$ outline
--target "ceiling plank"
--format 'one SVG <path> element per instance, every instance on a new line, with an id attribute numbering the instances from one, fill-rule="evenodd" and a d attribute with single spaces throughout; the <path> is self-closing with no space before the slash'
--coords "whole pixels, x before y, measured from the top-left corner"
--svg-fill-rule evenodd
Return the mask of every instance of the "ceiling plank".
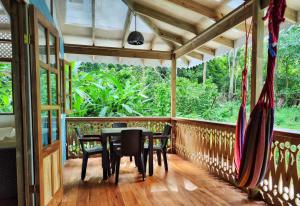
<path id="1" fill-rule="evenodd" d="M 140 15 L 139 15 L 141 19 L 142 19 L 144 23 L 148 25 L 156 35 L 162 39 L 170 48 L 172 50 L 176 49 L 175 48 L 175 45 L 171 42 L 170 41 L 165 39 L 166 38 L 162 38 L 161 34 L 161 30 L 154 24 L 152 20 L 147 17 Z"/>
<path id="2" fill-rule="evenodd" d="M 159 33 L 158 31 L 160 37 L 168 40 L 179 44 L 181 45 L 183 44 L 183 40 L 181 36 L 174 34 L 165 30 L 159 29 L 158 28 Z"/>
<path id="3" fill-rule="evenodd" d="M 197 59 L 202 61 L 204 56 L 202 56 L 204 55 L 195 51 L 193 51 L 189 53 L 188 52 L 188 56 L 190 56 Z"/>
<path id="4" fill-rule="evenodd" d="M 252 15 L 252 2 L 251 2 L 244 5 L 242 5 L 233 11 L 217 22 L 199 34 L 195 37 L 179 48 L 175 50 L 176 58 L 180 58 L 179 57 L 196 49 L 204 44 L 209 41 L 214 39 L 214 41 L 221 41 L 225 43 L 224 39 L 220 39 L 220 35 L 235 26 L 239 24 L 243 21 L 248 18 Z M 234 46 L 232 42 L 228 42 L 231 43 L 227 46 Z"/>
<path id="5" fill-rule="evenodd" d="M 298 11 L 295 10 L 288 7 L 287 7 L 285 11 L 285 18 L 288 22 L 293 23 L 297 23 L 298 19 Z"/>
<path id="6" fill-rule="evenodd" d="M 154 59 L 158 59 L 171 60 L 172 52 L 168 51 L 143 50 L 139 49 L 116 48 L 111 47 L 107 47 L 93 46 L 83 45 L 65 44 L 64 47 L 65 53 L 77 54 L 94 55 L 111 56 L 120 57 L 141 58 Z"/>
<path id="7" fill-rule="evenodd" d="M 183 40 L 178 36 L 174 37 L 173 34 L 170 33 L 166 31 L 159 29 L 153 22 L 150 18 L 140 15 L 139 14 L 140 18 L 144 21 L 144 23 L 148 25 L 156 35 L 160 38 L 173 50 L 177 47 L 176 46 L 173 41 L 177 41 L 178 44 L 181 45 Z M 185 57 L 182 58 L 182 59 L 185 64 L 189 65 L 189 60 Z M 192 56 L 188 54 L 188 56 Z M 204 58 L 200 59 L 201 60 Z M 195 58 L 194 56 L 193 58 Z"/>
<path id="8" fill-rule="evenodd" d="M 188 9 L 198 13 L 209 18 L 214 20 L 218 20 L 217 13 L 212 9 L 196 2 L 191 0 L 166 0 L 180 6 Z"/>
<path id="9" fill-rule="evenodd" d="M 142 5 L 137 3 L 133 3 L 132 8 L 139 14 L 148 17 L 161 21 L 174 26 L 183 30 L 188 31 L 192 33 L 197 34 L 197 29 L 195 25 L 191 24 L 181 20 L 174 17 L 158 11 L 148 7 L 146 7 Z"/>
<path id="10" fill-rule="evenodd" d="M 185 56 L 182 56 L 181 59 L 184 64 L 188 66 L 190 64 L 190 60 Z"/>
<path id="11" fill-rule="evenodd" d="M 132 13 L 130 9 L 128 9 L 126 18 L 123 31 L 122 44 L 122 48 L 125 48 L 125 46 L 127 38 L 129 31 L 130 26 L 132 17 Z"/>
<path id="12" fill-rule="evenodd" d="M 219 36 L 211 40 L 217 43 L 221 44 L 229 48 L 234 48 L 234 40 L 229 39 L 222 36 Z"/>
<path id="13" fill-rule="evenodd" d="M 215 56 L 215 51 L 216 53 L 215 49 L 210 48 L 205 46 L 202 46 L 198 48 L 197 51 L 199 51 L 199 52 L 208 54 L 212 56 Z"/>

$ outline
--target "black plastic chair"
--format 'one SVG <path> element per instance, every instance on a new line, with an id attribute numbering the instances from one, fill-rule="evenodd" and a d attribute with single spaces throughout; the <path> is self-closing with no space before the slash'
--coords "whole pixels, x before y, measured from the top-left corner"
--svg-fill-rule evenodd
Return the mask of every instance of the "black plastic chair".
<path id="1" fill-rule="evenodd" d="M 153 147 L 153 152 L 156 152 L 157 156 L 158 165 L 161 166 L 161 153 L 163 156 L 165 171 L 168 171 L 167 151 L 167 144 L 170 137 L 171 133 L 172 126 L 170 124 L 166 124 L 164 128 L 164 129 L 163 133 L 154 133 L 153 136 L 153 140 L 159 140 L 159 144 L 154 144 Z M 147 160 L 147 157 L 149 153 L 148 144 L 145 144 L 144 149 L 144 167 L 146 171 Z"/>
<path id="2" fill-rule="evenodd" d="M 103 150 L 103 147 L 101 146 L 95 146 L 91 148 L 86 148 L 84 143 L 87 142 L 93 142 L 97 141 L 101 142 L 101 136 L 99 135 L 82 135 L 79 128 L 75 128 L 76 135 L 80 143 L 80 146 L 83 153 L 82 169 L 81 174 L 81 180 L 85 180 L 84 179 L 86 175 L 86 171 L 88 160 L 89 157 L 93 155 L 100 154 L 102 154 Z M 110 164 L 108 160 L 103 160 L 101 161 L 106 161 L 106 164 Z"/>
<path id="3" fill-rule="evenodd" d="M 124 130 L 122 131 L 121 132 L 121 139 L 120 143 L 117 143 L 113 145 L 113 160 L 116 164 L 112 163 L 115 165 L 116 174 L 115 177 L 115 183 L 118 184 L 119 177 L 120 163 L 122 157 L 125 156 L 134 156 L 139 163 L 139 170 L 142 174 L 143 180 L 144 182 L 145 174 L 144 166 L 143 159 L 144 159 L 143 155 L 144 149 L 143 151 L 144 139 L 142 135 L 142 131 L 140 130 Z"/>

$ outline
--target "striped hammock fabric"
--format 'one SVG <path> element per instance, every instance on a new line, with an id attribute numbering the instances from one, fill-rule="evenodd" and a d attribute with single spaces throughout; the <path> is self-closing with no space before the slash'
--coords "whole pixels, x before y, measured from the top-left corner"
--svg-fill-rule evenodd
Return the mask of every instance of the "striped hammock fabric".
<path id="1" fill-rule="evenodd" d="M 244 67 L 242 82 L 243 87 L 242 98 L 242 102 L 238 116 L 238 120 L 236 126 L 236 136 L 234 152 L 236 169 L 237 169 L 237 184 L 241 187 L 255 188 L 263 179 L 267 171 L 270 158 L 270 154 L 273 134 L 274 116 L 274 109 L 275 105 L 274 98 L 274 83 L 275 65 L 277 53 L 277 47 L 280 25 L 280 23 L 284 21 L 284 14 L 286 6 L 286 0 L 270 0 L 268 10 L 264 20 L 268 19 L 269 40 L 268 51 L 267 77 L 258 101 L 251 113 L 248 125 L 246 122 L 246 106 L 247 84 L 247 66 Z"/>

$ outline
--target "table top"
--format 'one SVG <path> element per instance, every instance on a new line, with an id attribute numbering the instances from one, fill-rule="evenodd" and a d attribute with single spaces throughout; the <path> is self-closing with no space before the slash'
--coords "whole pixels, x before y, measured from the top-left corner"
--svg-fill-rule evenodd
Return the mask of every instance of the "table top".
<path id="1" fill-rule="evenodd" d="M 125 127 L 127 128 L 123 127 L 125 128 L 103 128 L 101 131 L 102 136 L 119 136 L 121 135 L 121 131 L 124 130 L 142 130 L 143 134 L 143 136 L 153 135 L 152 134 L 152 133 L 149 129 L 142 127 Z"/>

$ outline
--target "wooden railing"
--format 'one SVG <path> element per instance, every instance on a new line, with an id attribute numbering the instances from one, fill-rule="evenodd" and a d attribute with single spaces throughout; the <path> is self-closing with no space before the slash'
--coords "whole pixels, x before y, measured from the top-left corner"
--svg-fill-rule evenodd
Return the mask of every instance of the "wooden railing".
<path id="1" fill-rule="evenodd" d="M 235 180 L 236 172 L 233 160 L 233 153 L 235 137 L 235 125 L 232 124 L 179 118 L 169 118 L 143 117 L 135 118 L 128 117 L 124 118 L 67 118 L 67 158 L 76 158 L 81 156 L 79 145 L 74 133 L 74 128 L 79 127 L 84 134 L 100 134 L 102 127 L 110 127 L 113 122 L 127 122 L 129 126 L 140 126 L 148 128 L 155 132 L 161 132 L 166 122 L 173 124 L 172 136 L 170 146 L 180 156 L 205 167 L 213 174 L 235 185 Z M 274 133 L 274 139 L 272 147 L 272 152 L 269 170 L 264 180 L 259 187 L 264 200 L 270 204 L 283 205 L 300 205 L 300 133 L 285 130 L 285 131 L 276 130 Z"/>
<path id="2" fill-rule="evenodd" d="M 175 127 L 175 149 L 178 155 L 206 167 L 210 172 L 223 179 L 230 182 L 235 185 L 235 178 L 236 172 L 233 160 L 233 151 L 235 135 L 235 125 L 225 124 L 213 122 L 193 120 L 183 119 L 171 119 Z M 264 200 L 270 204 L 281 205 L 300 205 L 300 133 L 289 131 L 280 131 L 278 130 L 274 132 L 274 139 L 272 147 L 272 152 L 269 170 L 264 180 L 259 187 Z"/>
<path id="3" fill-rule="evenodd" d="M 149 129 L 153 132 L 162 132 L 165 123 L 170 123 L 172 119 L 163 117 L 146 117 L 148 118 L 140 117 L 131 117 L 113 118 L 81 117 L 75 118 L 69 117 L 71 118 L 66 118 L 67 144 L 67 148 L 66 152 L 67 154 L 67 158 L 76 158 L 81 157 L 81 148 L 80 150 L 79 142 L 76 137 L 75 132 L 75 128 L 79 128 L 83 134 L 101 134 L 101 129 L 107 127 L 111 127 L 112 123 L 119 122 L 127 122 L 129 127 L 144 127 Z M 93 147 L 98 142 L 92 142 L 85 145 L 88 147 Z"/>

